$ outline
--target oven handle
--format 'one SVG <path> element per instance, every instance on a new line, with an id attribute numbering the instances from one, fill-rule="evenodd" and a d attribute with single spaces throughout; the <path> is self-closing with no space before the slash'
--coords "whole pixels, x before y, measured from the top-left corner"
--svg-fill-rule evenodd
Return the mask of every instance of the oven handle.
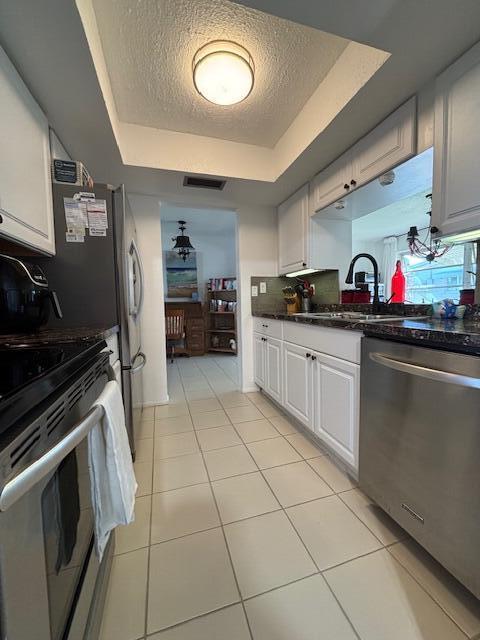
<path id="1" fill-rule="evenodd" d="M 40 458 L 34 462 L 5 485 L 0 495 L 0 511 L 4 512 L 9 508 L 50 472 L 55 469 L 66 456 L 77 447 L 95 425 L 103 418 L 104 410 L 102 406 L 96 404 L 88 412 L 60 441 Z"/>
<path id="2" fill-rule="evenodd" d="M 373 352 L 369 354 L 371 360 L 379 364 L 401 372 L 426 378 L 439 382 L 471 388 L 480 389 L 480 378 L 466 375 L 458 374 L 438 369 L 434 369 L 397 360 L 377 352 Z"/>

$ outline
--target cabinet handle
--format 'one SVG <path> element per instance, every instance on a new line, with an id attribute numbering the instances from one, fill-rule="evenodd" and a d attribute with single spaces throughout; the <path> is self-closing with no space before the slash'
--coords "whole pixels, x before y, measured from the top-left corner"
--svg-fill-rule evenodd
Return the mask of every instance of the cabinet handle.
<path id="1" fill-rule="evenodd" d="M 351 189 L 350 188 L 350 184 L 349 186 L 346 182 L 344 185 L 344 189 L 347 190 Z"/>
<path id="2" fill-rule="evenodd" d="M 306 353 L 306 358 L 310 358 L 311 356 L 311 354 L 310 353 Z"/>
<path id="3" fill-rule="evenodd" d="M 3 223 L 3 217 L 0 213 L 0 224 Z"/>
<path id="4" fill-rule="evenodd" d="M 355 186 L 356 186 L 357 183 L 356 180 L 352 179 L 350 183 L 350 185 Z"/>

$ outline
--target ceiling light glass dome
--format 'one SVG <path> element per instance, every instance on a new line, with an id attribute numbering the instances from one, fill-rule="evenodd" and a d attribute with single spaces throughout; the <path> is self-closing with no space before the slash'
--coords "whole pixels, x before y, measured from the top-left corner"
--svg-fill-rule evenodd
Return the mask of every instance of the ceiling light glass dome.
<path id="1" fill-rule="evenodd" d="M 198 50 L 193 59 L 193 78 L 196 89 L 203 97 L 214 104 L 226 106 L 236 104 L 242 101 L 251 93 L 254 83 L 254 66 L 252 58 L 247 50 L 234 42 L 226 41 L 215 41 L 207 44 Z"/>

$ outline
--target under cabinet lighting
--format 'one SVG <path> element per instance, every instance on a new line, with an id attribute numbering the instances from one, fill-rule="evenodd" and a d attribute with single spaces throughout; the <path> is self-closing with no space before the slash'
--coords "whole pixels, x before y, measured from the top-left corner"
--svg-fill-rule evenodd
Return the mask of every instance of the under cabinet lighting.
<path id="1" fill-rule="evenodd" d="M 319 272 L 321 270 L 308 268 L 301 270 L 285 274 L 286 276 L 287 277 L 292 278 L 306 275 Z"/>
<path id="2" fill-rule="evenodd" d="M 462 243 L 475 241 L 480 239 L 480 229 L 470 231 L 451 235 L 446 235 L 441 237 L 442 241 L 453 244 L 456 243 Z"/>

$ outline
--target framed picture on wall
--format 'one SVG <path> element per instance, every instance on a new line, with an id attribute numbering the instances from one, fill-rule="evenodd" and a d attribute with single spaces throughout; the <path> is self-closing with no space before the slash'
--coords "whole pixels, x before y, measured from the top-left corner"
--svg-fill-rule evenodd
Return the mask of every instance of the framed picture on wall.
<path id="1" fill-rule="evenodd" d="M 165 259 L 167 282 L 167 298 L 194 298 L 198 295 L 197 266 L 196 253 L 192 251 L 185 261 L 174 251 L 165 251 Z"/>

